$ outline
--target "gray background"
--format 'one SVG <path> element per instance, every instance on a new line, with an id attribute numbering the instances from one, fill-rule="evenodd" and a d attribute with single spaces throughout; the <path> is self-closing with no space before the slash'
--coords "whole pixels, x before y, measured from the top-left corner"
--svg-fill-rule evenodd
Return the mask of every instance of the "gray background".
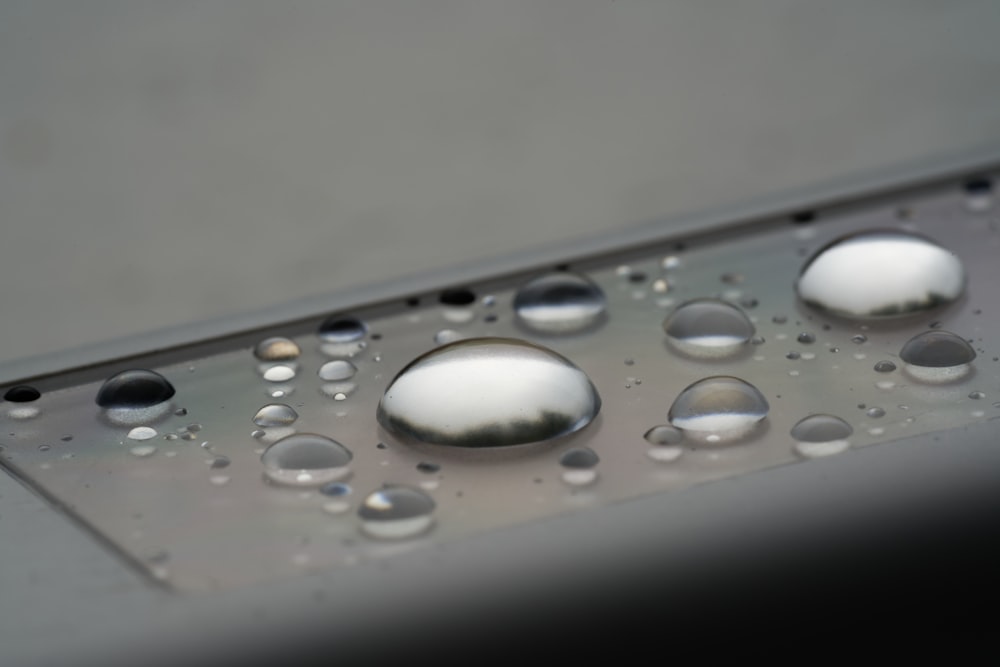
<path id="1" fill-rule="evenodd" d="M 4 287 L 0 363 L 247 310 L 636 224 L 993 142 L 1000 138 L 1000 4 L 996 0 L 937 2 L 641 2 L 632 0 L 351 2 L 93 2 L 4 2 L 0 7 L 0 279 Z"/>

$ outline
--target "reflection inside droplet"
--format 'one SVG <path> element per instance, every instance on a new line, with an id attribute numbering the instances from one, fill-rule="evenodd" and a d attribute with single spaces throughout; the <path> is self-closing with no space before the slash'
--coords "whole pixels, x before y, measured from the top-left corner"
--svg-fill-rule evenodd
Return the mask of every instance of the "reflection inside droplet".
<path id="1" fill-rule="evenodd" d="M 318 485 L 343 478 L 350 472 L 348 466 L 352 458 L 351 452 L 341 444 L 324 436 L 305 433 L 296 433 L 276 441 L 265 450 L 261 457 L 267 477 L 277 483 L 296 486 L 307 486 Z"/>
<path id="2" fill-rule="evenodd" d="M 555 272 L 535 279 L 522 286 L 514 298 L 513 305 L 518 322 L 533 331 L 545 333 L 574 333 L 589 329 L 601 323 L 605 315 L 606 297 L 598 285 L 582 275 L 566 272 Z"/>
<path id="3" fill-rule="evenodd" d="M 905 362 L 905 371 L 916 379 L 929 383 L 946 383 L 958 381 L 968 375 L 972 369 L 971 363 L 976 357 L 976 353 L 966 340 L 955 334 L 942 330 L 929 330 L 913 337 L 901 348 L 899 355 L 901 360 Z"/>
<path id="4" fill-rule="evenodd" d="M 681 305 L 665 319 L 662 325 L 668 340 L 675 348 L 686 354 L 700 358 L 714 358 L 728 356 L 740 351 L 748 342 L 755 332 L 753 325 L 740 309 L 724 301 L 706 298 L 689 301 Z"/>
<path id="5" fill-rule="evenodd" d="M 682 391 L 671 406 L 668 415 L 668 421 L 686 434 L 711 443 L 729 442 L 743 438 L 756 428 L 767 415 L 769 408 L 768 402 L 757 388 L 742 379 L 729 376 L 713 376 L 695 382 Z"/>
<path id="6" fill-rule="evenodd" d="M 433 513 L 436 504 L 430 496 L 422 490 L 400 486 L 391 486 L 376 491 L 367 496 L 359 507 L 358 514 L 363 532 L 372 537 L 382 539 L 403 539 L 413 537 L 423 533 L 429 529 L 433 523 Z"/>

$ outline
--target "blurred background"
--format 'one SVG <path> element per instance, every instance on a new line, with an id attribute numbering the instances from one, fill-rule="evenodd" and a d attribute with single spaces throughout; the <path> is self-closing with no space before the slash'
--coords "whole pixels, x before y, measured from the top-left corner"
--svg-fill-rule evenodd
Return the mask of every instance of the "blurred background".
<path id="1" fill-rule="evenodd" d="M 980 148 L 1000 140 L 1000 4 L 997 0 L 808 2 L 784 0 L 724 3 L 617 0 L 273 2 L 262 0 L 148 2 L 136 0 L 45 1 L 7 0 L 0 5 L 0 269 L 3 288 L 0 364 L 174 325 L 237 314 L 280 303 L 620 228 L 948 153 Z"/>

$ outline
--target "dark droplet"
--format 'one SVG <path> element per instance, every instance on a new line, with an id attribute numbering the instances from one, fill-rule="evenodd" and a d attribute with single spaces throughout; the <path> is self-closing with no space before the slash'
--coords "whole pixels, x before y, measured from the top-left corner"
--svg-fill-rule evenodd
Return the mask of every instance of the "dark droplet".
<path id="1" fill-rule="evenodd" d="M 8 389 L 4 396 L 4 400 L 12 402 L 31 402 L 37 400 L 41 395 L 39 391 L 33 387 L 25 385 L 20 385 Z"/>
<path id="2" fill-rule="evenodd" d="M 96 395 L 96 401 L 99 406 L 106 408 L 139 408 L 160 404 L 170 399 L 175 393 L 174 387 L 161 375 L 153 371 L 136 369 L 123 371 L 109 378 L 102 386 Z"/>

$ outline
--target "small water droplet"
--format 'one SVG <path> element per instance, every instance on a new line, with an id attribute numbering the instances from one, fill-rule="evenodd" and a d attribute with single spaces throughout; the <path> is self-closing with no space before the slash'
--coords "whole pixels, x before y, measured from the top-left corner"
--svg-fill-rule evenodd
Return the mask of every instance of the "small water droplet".
<path id="1" fill-rule="evenodd" d="M 801 355 L 802 354 L 796 351 L 790 351 L 785 355 L 787 359 L 792 360 L 796 360 L 800 359 Z"/>
<path id="2" fill-rule="evenodd" d="M 20 385 L 11 388 L 6 391 L 4 395 L 4 400 L 11 402 L 16 402 L 20 403 L 27 402 L 31 402 L 37 400 L 41 394 L 36 388 L 25 385 Z"/>
<path id="3" fill-rule="evenodd" d="M 883 373 L 888 373 L 896 370 L 896 366 L 893 361 L 885 360 L 881 360 L 874 365 L 873 368 L 876 372 Z"/>
<path id="4" fill-rule="evenodd" d="M 356 388 L 356 384 L 351 382 L 339 382 L 335 383 L 325 383 L 319 388 L 322 394 L 337 401 L 343 401 L 354 392 Z"/>
<path id="5" fill-rule="evenodd" d="M 683 440 L 683 432 L 679 429 L 669 425 L 658 425 L 649 429 L 644 435 L 644 439 L 651 444 L 658 445 L 675 445 Z"/>
<path id="6" fill-rule="evenodd" d="M 48 451 L 51 449 L 51 445 L 43 444 L 38 446 L 38 450 L 43 452 Z"/>
<path id="7" fill-rule="evenodd" d="M 568 450 L 560 457 L 559 462 L 562 467 L 578 469 L 587 469 L 595 467 L 599 463 L 600 458 L 592 449 L 585 447 L 580 447 Z"/>
<path id="8" fill-rule="evenodd" d="M 157 446 L 150 444 L 145 445 L 139 445 L 135 446 L 130 449 L 130 453 L 138 457 L 147 457 L 153 455 L 157 450 Z"/>
<path id="9" fill-rule="evenodd" d="M 349 495 L 352 493 L 352 488 L 347 484 L 340 482 L 331 482 L 321 486 L 318 491 L 325 496 L 338 497 Z"/>
<path id="10" fill-rule="evenodd" d="M 964 289 L 965 273 L 961 261 L 954 255 L 931 240 L 918 235 L 899 231 L 874 231 L 850 234 L 822 247 L 804 266 L 796 286 L 799 296 L 810 306 L 844 316 L 858 318 L 879 318 L 901 316 L 927 310 L 958 298 Z"/>
<path id="11" fill-rule="evenodd" d="M 800 332 L 797 337 L 797 341 L 802 344 L 810 344 L 814 343 L 816 339 L 814 334 L 807 332 Z"/>
<path id="12" fill-rule="evenodd" d="M 276 364 L 263 369 L 262 374 L 263 379 L 270 382 L 286 382 L 292 379 L 296 376 L 296 370 L 294 366 L 282 364 Z"/>
<path id="13" fill-rule="evenodd" d="M 679 394 L 669 409 L 668 422 L 688 434 L 712 442 L 719 442 L 737 440 L 749 434 L 767 415 L 769 408 L 768 402 L 758 389 L 744 380 L 729 376 L 713 376 L 698 381 L 690 385 Z"/>
<path id="14" fill-rule="evenodd" d="M 513 306 L 518 323 L 533 331 L 551 334 L 563 334 L 576 333 L 591 329 L 604 321 L 606 306 L 606 298 L 600 287 L 585 276 L 567 272 L 555 272 L 534 279 L 522 286 L 514 297 Z"/>
<path id="15" fill-rule="evenodd" d="M 261 457 L 266 476 L 277 483 L 296 486 L 308 486 L 319 485 L 345 477 L 349 472 L 348 465 L 353 457 L 350 451 L 340 443 L 321 435 L 305 433 L 296 433 L 276 441 L 265 450 Z"/>
<path id="16" fill-rule="evenodd" d="M 219 455 L 221 456 L 216 456 L 208 460 L 208 466 L 212 469 L 223 469 L 227 467 L 231 464 L 231 460 L 228 457 Z"/>
<path id="17" fill-rule="evenodd" d="M 899 354 L 900 358 L 905 364 L 905 371 L 916 379 L 931 383 L 943 383 L 956 381 L 968 375 L 971 370 L 971 363 L 976 357 L 976 353 L 966 340 L 955 334 L 941 330 L 931 330 L 914 336 L 902 348 Z"/>
<path id="18" fill-rule="evenodd" d="M 976 390 L 978 391 L 973 391 L 968 394 L 969 398 L 974 400 L 978 400 L 982 399 L 986 397 L 986 393 Z"/>
<path id="19" fill-rule="evenodd" d="M 863 334 L 858 334 L 851 337 L 852 342 L 856 344 L 862 344 L 868 341 L 867 337 Z"/>
<path id="20" fill-rule="evenodd" d="M 989 210 L 993 204 L 993 185 L 991 180 L 987 178 L 977 178 L 966 183 L 964 188 L 966 193 L 965 208 L 971 212 L 981 212 Z"/>
<path id="21" fill-rule="evenodd" d="M 64 442 L 68 442 L 73 440 L 73 436 L 71 435 L 65 435 L 60 438 L 60 440 Z"/>
<path id="22" fill-rule="evenodd" d="M 740 351 L 754 334 L 754 327 L 745 314 L 738 308 L 719 299 L 694 299 L 681 305 L 665 319 L 662 326 L 671 345 L 683 353 L 700 358 L 714 358 L 728 356 Z"/>
<path id="23" fill-rule="evenodd" d="M 367 326 L 358 318 L 335 315 L 330 317 L 321 324 L 318 334 L 323 341 L 334 343 L 348 343 L 360 340 L 367 332 Z"/>
<path id="24" fill-rule="evenodd" d="M 154 438 L 158 435 L 157 431 L 150 427 L 144 426 L 140 426 L 132 429 L 128 432 L 127 437 L 132 440 L 138 441 L 142 441 Z"/>
<path id="25" fill-rule="evenodd" d="M 185 408 L 178 408 L 173 412 L 177 416 L 185 416 L 188 414 L 188 410 Z"/>
<path id="26" fill-rule="evenodd" d="M 776 324 L 785 324 L 787 321 L 787 317 L 782 315 L 777 315 L 772 317 L 772 322 Z"/>
<path id="27" fill-rule="evenodd" d="M 866 410 L 866 415 L 871 418 L 879 418 L 884 417 L 886 413 L 884 409 L 878 406 L 874 406 Z"/>
<path id="28" fill-rule="evenodd" d="M 423 533 L 429 529 L 433 523 L 433 512 L 436 504 L 431 497 L 422 490 L 400 486 L 390 486 L 374 492 L 367 496 L 359 507 L 358 514 L 363 532 L 372 537 L 380 539 L 403 539 L 413 537 Z"/>
<path id="29" fill-rule="evenodd" d="M 813 458 L 838 454 L 849 448 L 849 436 L 853 433 L 853 429 L 847 422 L 840 418 L 829 414 L 814 414 L 806 417 L 795 424 L 790 432 L 792 438 L 796 440 L 796 451 L 801 455 L 808 458 Z"/>
<path id="30" fill-rule="evenodd" d="M 439 464 L 428 462 L 424 462 L 422 461 L 416 465 L 416 469 L 421 472 L 427 474 L 433 474 L 439 472 L 441 468 Z"/>
<path id="31" fill-rule="evenodd" d="M 106 380 L 97 393 L 96 400 L 97 404 L 104 408 L 123 408 L 128 409 L 149 407 L 163 403 L 170 399 L 175 393 L 175 389 L 162 375 L 150 370 L 127 370 L 119 373 Z"/>
<path id="32" fill-rule="evenodd" d="M 328 362 L 322 365 L 318 372 L 319 377 L 325 381 L 341 381 L 350 379 L 356 374 L 357 368 L 349 361 L 341 359 L 337 359 Z"/>
<path id="33" fill-rule="evenodd" d="M 754 335 L 750 340 L 751 344 L 756 346 L 764 344 L 766 341 L 764 337 L 759 335 Z"/>
<path id="34" fill-rule="evenodd" d="M 299 346 L 293 341 L 287 338 L 281 337 L 272 337 L 263 340 L 257 344 L 254 350 L 254 354 L 258 360 L 267 362 L 284 361 L 289 361 L 297 359 L 301 352 Z"/>
<path id="35" fill-rule="evenodd" d="M 516 339 L 479 338 L 461 341 L 438 348 L 414 360 L 399 373 L 386 390 L 378 406 L 378 421 L 386 429 L 408 439 L 431 443 L 464 447 L 494 447 L 545 441 L 580 430 L 592 421 L 600 411 L 601 400 L 586 374 L 565 358 L 546 348 Z"/>

